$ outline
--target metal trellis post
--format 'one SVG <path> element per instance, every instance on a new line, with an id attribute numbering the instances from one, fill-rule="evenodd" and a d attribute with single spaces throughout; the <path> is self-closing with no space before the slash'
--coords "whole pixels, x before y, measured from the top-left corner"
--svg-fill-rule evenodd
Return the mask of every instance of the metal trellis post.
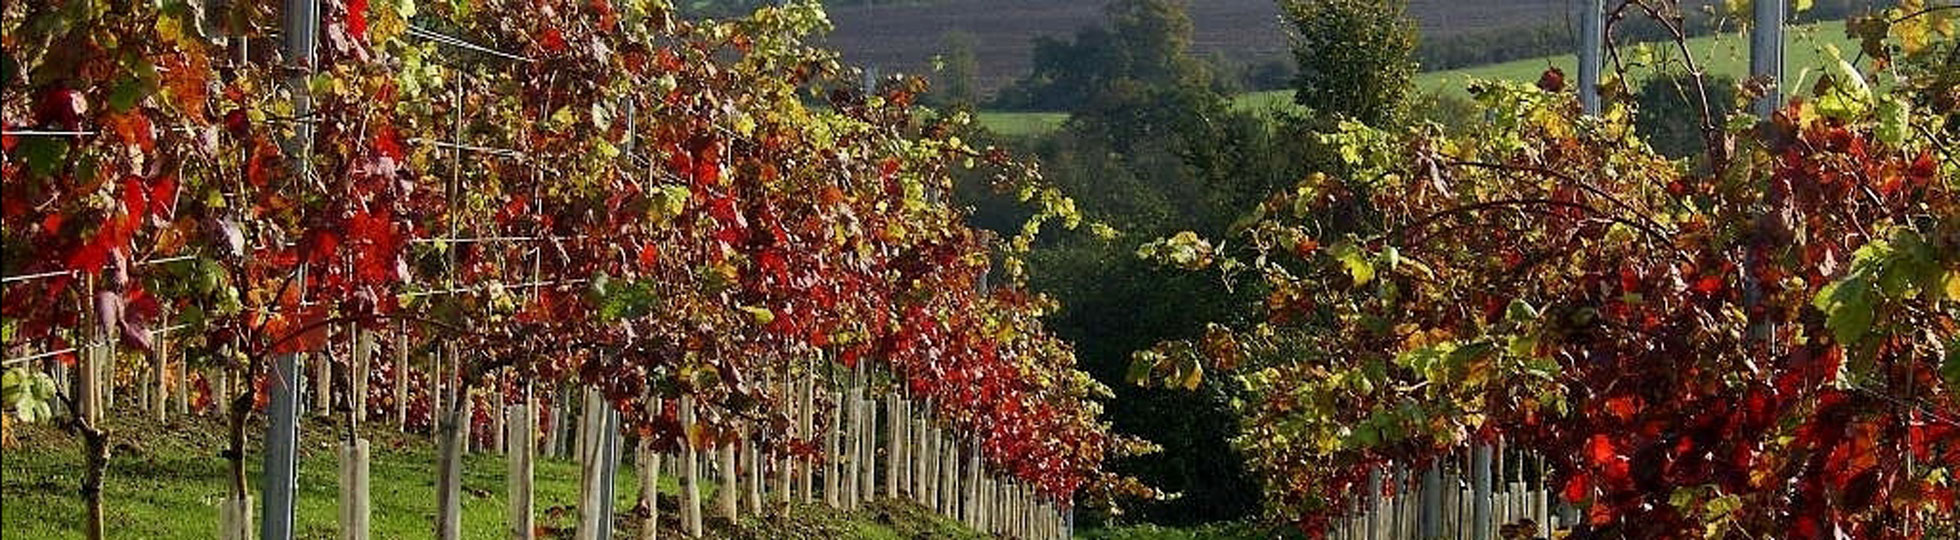
<path id="1" fill-rule="evenodd" d="M 1589 115 L 1597 115 L 1601 109 L 1601 99 L 1599 90 L 1604 44 L 1604 0 L 1578 0 L 1580 7 L 1578 18 L 1579 25 L 1578 38 L 1578 91 L 1584 112 Z"/>
<path id="2" fill-rule="evenodd" d="M 294 499 L 296 484 L 296 405 L 297 369 L 296 354 L 282 354 L 277 357 L 269 385 L 270 401 L 267 410 L 268 420 L 261 485 L 264 501 L 264 518 L 261 524 L 261 539 L 289 540 L 293 537 Z"/>
<path id="3" fill-rule="evenodd" d="M 1753 3 L 1754 23 L 1751 34 L 1750 76 L 1768 81 L 1765 94 L 1753 104 L 1752 112 L 1760 117 L 1769 117 L 1781 104 L 1783 77 L 1783 40 L 1786 5 L 1785 0 L 1758 0 Z"/>
<path id="4" fill-rule="evenodd" d="M 289 540 L 293 537 L 294 499 L 296 484 L 296 430 L 297 354 L 284 354 L 277 357 L 271 389 L 262 483 L 264 505 L 261 538 L 269 540 Z M 301 118 L 310 117 L 312 105 L 307 89 L 307 78 L 314 66 L 318 13 L 318 0 L 287 0 L 284 22 L 286 56 L 291 63 L 288 84 L 294 100 L 294 116 Z M 310 151 L 312 128 L 308 122 L 296 124 L 291 149 L 297 157 L 294 169 L 303 176 L 310 173 Z"/>

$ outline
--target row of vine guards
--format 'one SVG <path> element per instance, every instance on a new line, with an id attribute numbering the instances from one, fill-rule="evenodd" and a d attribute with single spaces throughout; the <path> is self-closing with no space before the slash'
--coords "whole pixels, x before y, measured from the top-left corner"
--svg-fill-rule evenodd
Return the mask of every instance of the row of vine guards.
<path id="1" fill-rule="evenodd" d="M 690 447 L 673 456 L 654 450 L 650 440 L 640 439 L 633 456 L 640 487 L 638 508 L 642 538 L 658 534 L 660 517 L 655 487 L 662 473 L 683 479 L 682 533 L 694 538 L 705 534 L 702 496 L 711 469 L 716 486 L 715 515 L 727 518 L 764 516 L 791 503 L 822 503 L 841 510 L 856 509 L 882 498 L 906 499 L 989 534 L 1015 538 L 1066 538 L 1070 534 L 1068 510 L 991 469 L 981 460 L 971 435 L 936 425 L 923 406 L 886 386 L 882 398 L 874 396 L 866 375 L 853 376 L 840 387 L 832 387 L 806 372 L 800 377 L 771 377 L 776 391 L 800 397 L 793 413 L 803 432 L 810 432 L 811 409 L 824 402 L 836 404 L 829 417 L 844 419 L 818 428 L 826 449 L 819 459 L 761 452 L 753 438 L 699 452 Z M 618 528 L 610 508 L 612 470 L 622 458 L 606 441 L 619 439 L 619 417 L 593 389 L 576 390 L 582 421 L 564 423 L 569 406 L 552 409 L 553 426 L 539 423 L 533 412 L 538 405 L 527 383 L 510 399 L 496 399 L 505 394 L 494 389 L 459 401 L 486 402 L 493 424 L 503 423 L 509 432 L 480 445 L 480 450 L 508 456 L 508 531 L 515 537 L 531 537 L 536 527 L 532 478 L 537 448 L 561 430 L 571 430 L 579 448 L 565 450 L 581 463 L 580 538 L 603 538 Z M 372 509 L 368 502 L 370 443 L 357 437 L 339 443 L 339 523 L 348 538 L 365 538 Z M 339 377 L 322 386 L 299 385 L 295 376 L 273 379 L 304 390 L 272 393 L 269 418 L 288 411 L 294 420 L 300 417 L 297 404 L 308 399 L 356 408 L 375 397 L 361 384 Z M 265 477 L 267 513 L 260 526 L 270 526 L 294 499 L 273 489 L 292 479 L 293 464 L 269 463 L 287 473 Z M 251 505 L 242 514 L 226 516 L 224 538 L 251 538 Z M 167 380 L 157 398 L 185 400 L 194 389 L 180 379 Z M 279 372 L 296 374 L 329 362 L 297 362 L 303 355 L 282 357 Z M 444 518 L 437 530 L 460 535 L 460 521 Z M 683 399 L 679 406 L 684 423 L 693 423 L 693 404 Z M 268 459 L 291 459 L 292 454 L 268 450 Z M 348 417 L 357 422 L 370 417 L 350 409 Z M 459 454 L 473 445 L 457 436 Z M 363 331 L 354 340 L 371 343 L 372 337 Z M 571 402 L 569 393 L 553 402 Z M 290 532 L 290 521 L 277 526 Z M 329 392 L 323 399 L 311 392 Z"/>

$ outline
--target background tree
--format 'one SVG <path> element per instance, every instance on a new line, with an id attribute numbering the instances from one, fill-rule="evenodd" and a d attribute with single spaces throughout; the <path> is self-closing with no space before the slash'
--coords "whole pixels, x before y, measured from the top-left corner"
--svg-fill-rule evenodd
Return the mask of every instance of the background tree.
<path id="1" fill-rule="evenodd" d="M 1147 84 L 1166 86 L 1208 86 L 1211 75 L 1205 64 L 1190 54 L 1193 26 L 1187 13 L 1185 0 L 1113 0 L 1107 9 L 1112 31 L 1116 34 L 1120 64 L 1116 68 L 1119 75 Z"/>
<path id="2" fill-rule="evenodd" d="M 1212 76 L 1210 67 L 1189 53 L 1193 25 L 1185 11 L 1185 0 L 1115 0 L 1108 5 L 1109 27 L 1083 28 L 1070 40 L 1043 37 L 1035 41 L 1031 73 L 1001 91 L 994 103 L 994 108 L 1059 111 L 1077 111 L 1093 98 L 1114 89 L 1145 87 L 1210 87 Z"/>
<path id="3" fill-rule="evenodd" d="M 1280 8 L 1292 34 L 1292 44 L 1299 71 L 1294 80 L 1295 102 L 1309 110 L 1308 116 L 1341 115 L 1372 125 L 1392 125 L 1406 113 L 1416 65 L 1413 59 L 1417 38 L 1414 22 L 1407 17 L 1405 0 L 1280 0 Z"/>
<path id="4" fill-rule="evenodd" d="M 1633 124 L 1656 152 L 1669 157 L 1680 158 L 1696 156 L 1704 150 L 1698 101 L 1690 101 L 1689 94 L 1692 84 L 1690 76 L 1676 72 L 1656 75 L 1645 80 L 1633 96 L 1638 113 Z M 1706 83 L 1710 113 L 1714 118 L 1725 118 L 1734 108 L 1736 81 L 1731 77 L 1709 76 Z"/>

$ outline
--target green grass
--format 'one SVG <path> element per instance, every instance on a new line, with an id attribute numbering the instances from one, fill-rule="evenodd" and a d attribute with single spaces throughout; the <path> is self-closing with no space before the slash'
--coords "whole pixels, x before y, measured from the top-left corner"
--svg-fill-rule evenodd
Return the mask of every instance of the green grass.
<path id="1" fill-rule="evenodd" d="M 1416 86 L 1423 92 L 1468 98 L 1467 85 L 1470 79 L 1536 81 L 1547 68 L 1555 66 L 1567 73 L 1569 80 L 1576 77 L 1576 58 L 1572 55 L 1558 55 L 1452 70 L 1427 72 L 1417 75 Z M 1824 47 L 1831 44 L 1847 55 L 1856 55 L 1857 43 L 1846 36 L 1844 21 L 1831 21 L 1791 27 L 1786 34 L 1785 64 L 1788 76 L 1796 80 L 1789 88 L 1806 88 L 1829 59 Z M 1688 45 L 1696 60 L 1706 72 L 1740 79 L 1748 73 L 1748 53 L 1747 35 L 1730 34 L 1690 38 Z M 1042 112 L 981 112 L 978 122 L 999 133 L 1016 136 L 1043 133 L 1061 124 L 1068 116 L 1064 113 Z M 1243 94 L 1235 98 L 1235 106 L 1247 110 L 1289 109 L 1293 107 L 1291 90 L 1274 90 Z M 1667 53 L 1664 58 L 1679 58 L 1669 43 L 1646 45 Z M 1635 76 L 1653 70 L 1634 68 Z M 1631 48 L 1623 48 L 1623 54 L 1633 55 Z"/>
<path id="2" fill-rule="evenodd" d="M 993 132 L 1008 135 L 1024 135 L 1044 133 L 1057 129 L 1067 120 L 1069 114 L 1054 112 L 1001 112 L 980 112 L 975 120 L 982 126 Z"/>
<path id="3" fill-rule="evenodd" d="M 1468 97 L 1467 83 L 1472 79 L 1536 81 L 1547 68 L 1556 66 L 1570 77 L 1576 77 L 1576 58 L 1572 55 L 1559 55 L 1453 70 L 1422 73 L 1415 82 L 1422 91 Z M 1785 61 L 1786 75 L 1796 79 L 1791 88 L 1803 88 L 1815 79 L 1815 72 L 1830 61 L 1825 46 L 1836 46 L 1843 54 L 1856 55 L 1858 44 L 1846 35 L 1844 21 L 1831 21 L 1791 27 L 1786 34 Z M 1740 79 L 1747 76 L 1749 57 L 1747 36 L 1731 33 L 1689 39 L 1688 45 L 1700 67 L 1710 74 L 1728 76 Z M 1281 90 L 1245 94 L 1236 99 L 1240 107 L 1263 107 L 1275 104 L 1291 105 L 1291 91 Z M 1665 57 L 1678 60 L 1679 55 L 1671 43 L 1644 45 L 1668 53 Z M 1653 71 L 1634 68 L 1636 76 Z M 1632 56 L 1632 50 L 1623 48 L 1623 53 Z"/>
<path id="4" fill-rule="evenodd" d="M 165 424 L 117 421 L 105 487 L 105 527 L 111 537 L 209 539 L 217 530 L 217 504 L 226 494 L 226 463 L 220 456 L 222 426 L 211 421 L 177 421 Z M 0 451 L 0 538 L 80 538 L 83 504 L 77 490 L 84 470 L 77 438 L 43 424 L 18 428 L 19 446 Z M 794 505 L 789 511 L 731 524 L 724 520 L 710 520 L 711 536 L 729 538 L 872 538 L 877 539 L 971 537 L 956 524 L 908 503 L 882 501 L 857 512 L 841 513 L 818 505 Z M 383 430 L 371 433 L 371 533 L 374 538 L 429 538 L 436 504 L 434 443 L 427 436 L 404 436 Z M 330 424 L 310 420 L 303 432 L 295 518 L 298 538 L 334 538 L 337 531 L 338 460 Z M 462 526 L 465 538 L 504 539 L 506 463 L 500 456 L 476 454 L 465 457 Z M 540 459 L 535 465 L 536 521 L 550 536 L 569 537 L 576 521 L 578 465 L 564 460 Z M 615 519 L 623 534 L 638 526 L 631 514 L 639 491 L 631 466 L 625 466 L 616 480 Z M 677 530 L 678 488 L 672 478 L 661 479 L 663 530 Z M 248 470 L 256 484 L 259 451 L 252 447 Z M 704 504 L 712 506 L 712 486 L 703 493 Z"/>

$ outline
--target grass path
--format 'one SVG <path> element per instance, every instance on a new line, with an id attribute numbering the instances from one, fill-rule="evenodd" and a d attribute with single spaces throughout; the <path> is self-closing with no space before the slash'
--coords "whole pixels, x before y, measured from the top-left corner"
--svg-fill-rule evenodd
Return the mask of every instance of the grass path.
<path id="1" fill-rule="evenodd" d="M 1467 84 L 1470 79 L 1534 81 L 1549 67 L 1555 66 L 1576 78 L 1576 60 L 1573 55 L 1557 55 L 1451 70 L 1420 73 L 1415 84 L 1421 91 L 1468 98 Z M 1828 44 L 1848 55 L 1856 55 L 1857 43 L 1845 35 L 1845 24 L 1842 20 L 1791 26 L 1786 33 L 1786 75 L 1796 80 L 1795 88 L 1805 88 L 1829 58 L 1824 51 Z M 1689 42 L 1689 48 L 1708 73 L 1740 78 L 1748 73 L 1748 36 L 1731 33 L 1693 38 Z M 981 124 L 999 133 L 1010 135 L 1024 135 L 1040 133 L 1056 128 L 1066 120 L 1068 114 L 1056 112 L 981 112 L 978 119 Z M 1293 107 L 1291 90 L 1276 90 L 1244 94 L 1235 98 L 1235 106 L 1245 109 L 1264 110 Z M 1652 44 L 1651 47 L 1664 47 L 1673 53 L 1671 44 Z"/>

